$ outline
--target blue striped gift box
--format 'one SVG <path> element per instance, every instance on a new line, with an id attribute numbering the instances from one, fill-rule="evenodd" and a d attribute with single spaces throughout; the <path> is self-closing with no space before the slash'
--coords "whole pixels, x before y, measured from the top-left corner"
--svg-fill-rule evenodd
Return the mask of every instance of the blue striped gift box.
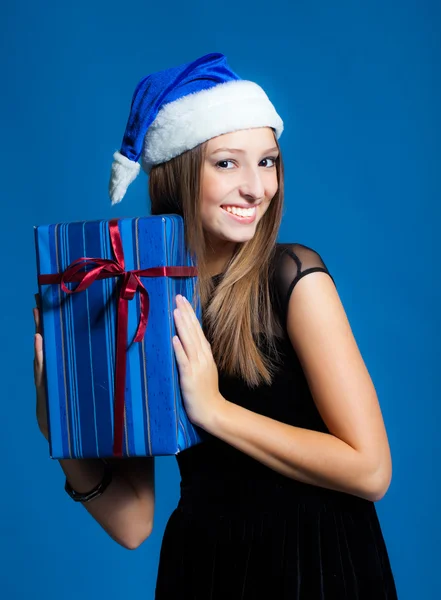
<path id="1" fill-rule="evenodd" d="M 121 276 L 112 276 L 96 280 L 85 290 L 71 294 L 64 292 L 60 283 L 38 284 L 46 379 L 50 453 L 51 458 L 114 457 L 114 396 L 118 292 Z M 140 317 L 140 295 L 138 291 L 128 303 L 127 348 L 122 354 L 126 361 L 122 457 L 172 455 L 202 441 L 185 412 L 180 391 L 177 365 L 172 344 L 172 336 L 176 333 L 173 315 L 176 294 L 183 294 L 192 302 L 196 315 L 201 323 L 201 305 L 195 286 L 198 277 L 140 276 L 141 281 L 149 295 L 149 314 L 144 338 L 139 342 L 133 342 Z M 195 267 L 194 263 L 185 246 L 183 218 L 178 215 L 157 215 L 145 217 L 117 219 L 126 271 L 156 267 Z M 114 260 L 109 230 L 110 221 L 103 220 L 34 226 L 38 275 L 62 273 L 73 262 L 82 257 Z M 74 290 L 78 283 L 68 283 L 67 288 Z"/>

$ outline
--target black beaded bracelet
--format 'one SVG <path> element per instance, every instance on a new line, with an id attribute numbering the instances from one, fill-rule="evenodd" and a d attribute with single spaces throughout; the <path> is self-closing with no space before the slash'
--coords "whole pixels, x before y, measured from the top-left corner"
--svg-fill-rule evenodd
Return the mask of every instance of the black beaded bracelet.
<path id="1" fill-rule="evenodd" d="M 104 475 L 102 479 L 91 491 L 84 493 L 80 493 L 74 490 L 68 481 L 67 476 L 65 483 L 65 490 L 68 494 L 74 501 L 79 502 L 86 503 L 99 496 L 103 493 L 112 481 L 112 468 L 108 463 L 104 461 L 104 465 L 105 469 Z"/>

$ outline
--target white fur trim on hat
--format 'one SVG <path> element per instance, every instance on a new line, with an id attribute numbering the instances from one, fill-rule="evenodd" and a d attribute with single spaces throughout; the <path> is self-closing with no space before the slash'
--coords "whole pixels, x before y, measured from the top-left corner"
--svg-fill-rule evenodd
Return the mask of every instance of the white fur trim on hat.
<path id="1" fill-rule="evenodd" d="M 216 136 L 238 130 L 268 126 L 274 128 L 278 140 L 283 130 L 283 122 L 263 89 L 255 82 L 243 80 L 233 80 L 202 91 L 190 94 L 164 105 L 147 131 L 144 141 L 141 159 L 143 170 L 149 173 L 153 165 L 166 161 Z"/>
<path id="2" fill-rule="evenodd" d="M 135 180 L 140 170 L 140 164 L 127 158 L 118 151 L 116 151 L 113 156 L 113 160 L 110 180 L 109 183 L 109 194 L 112 206 L 113 205 L 120 202 L 123 198 L 129 185 Z"/>

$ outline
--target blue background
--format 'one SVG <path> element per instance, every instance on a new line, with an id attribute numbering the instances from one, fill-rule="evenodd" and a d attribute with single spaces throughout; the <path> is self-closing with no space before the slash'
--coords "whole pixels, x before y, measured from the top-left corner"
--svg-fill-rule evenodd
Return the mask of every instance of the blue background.
<path id="1" fill-rule="evenodd" d="M 361 351 L 376 386 L 389 437 L 393 459 L 393 478 L 389 491 L 377 507 L 401 600 L 439 598 L 440 528 L 439 503 L 440 465 L 440 285 L 439 281 L 441 164 L 440 139 L 441 10 L 439 2 L 374 0 L 367 3 L 310 1 L 215 3 L 78 1 L 2 2 L 0 21 L 2 89 L 0 96 L 2 226 L 0 248 L 3 263 L 0 312 L 3 344 L 1 365 L 2 397 L 0 535 L 2 596 L 9 600 L 35 598 L 72 600 L 80 598 L 153 598 L 160 545 L 166 520 L 178 501 L 179 477 L 174 457 L 157 458 L 157 503 L 154 534 L 133 553 L 117 545 L 83 509 L 71 501 L 63 490 L 64 474 L 56 462 L 48 459 L 48 448 L 36 425 L 32 366 L 34 325 L 32 315 L 36 285 L 33 225 L 47 223 L 142 215 L 148 211 L 147 179 L 143 172 L 131 187 L 123 203 L 112 209 L 106 193 L 113 152 L 120 146 L 133 91 L 139 79 L 150 72 L 185 62 L 209 52 L 225 52 L 234 71 L 263 85 L 286 123 L 281 141 L 286 167 L 286 210 L 278 241 L 301 242 L 318 250 L 333 275 Z"/>

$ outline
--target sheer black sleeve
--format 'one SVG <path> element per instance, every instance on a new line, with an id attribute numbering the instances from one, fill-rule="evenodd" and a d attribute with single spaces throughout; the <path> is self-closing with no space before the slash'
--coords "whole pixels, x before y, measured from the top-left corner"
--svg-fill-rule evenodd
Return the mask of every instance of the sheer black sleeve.
<path id="1" fill-rule="evenodd" d="M 299 243 L 278 243 L 277 248 L 274 272 L 274 293 L 276 304 L 276 310 L 278 311 L 281 322 L 286 330 L 286 323 L 289 300 L 292 292 L 295 286 L 300 279 L 309 274 L 315 272 L 325 272 L 330 276 L 335 285 L 335 281 L 326 266 L 319 253 L 312 249 Z"/>

